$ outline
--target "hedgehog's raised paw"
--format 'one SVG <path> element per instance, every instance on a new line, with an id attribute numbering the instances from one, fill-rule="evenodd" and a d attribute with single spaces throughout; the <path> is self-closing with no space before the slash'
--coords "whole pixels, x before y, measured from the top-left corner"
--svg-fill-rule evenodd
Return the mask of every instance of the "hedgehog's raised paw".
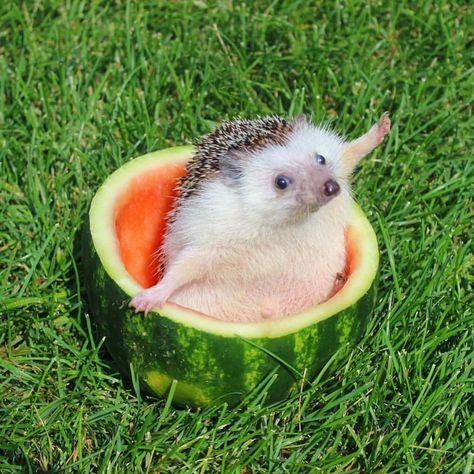
<path id="1" fill-rule="evenodd" d="M 376 139 L 377 143 L 381 143 L 383 140 L 386 134 L 390 131 L 391 125 L 390 117 L 389 116 L 387 112 L 384 112 L 378 121 L 375 127 Z"/>

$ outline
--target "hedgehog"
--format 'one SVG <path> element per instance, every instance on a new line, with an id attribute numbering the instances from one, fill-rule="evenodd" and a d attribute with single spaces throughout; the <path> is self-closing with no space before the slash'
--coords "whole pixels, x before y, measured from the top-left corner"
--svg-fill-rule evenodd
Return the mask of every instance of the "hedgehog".
<path id="1" fill-rule="evenodd" d="M 315 125 L 303 115 L 288 119 L 275 116 L 237 120 L 223 124 L 200 140 L 179 184 L 179 197 L 170 216 L 161 252 L 164 269 L 163 276 L 157 284 L 138 293 L 129 304 L 138 311 L 148 312 L 153 308 L 162 308 L 167 304 L 176 304 L 224 321 L 253 322 L 290 316 L 327 300 L 343 285 L 346 263 L 345 230 L 351 218 L 352 204 L 350 180 L 356 164 L 383 141 L 390 128 L 390 117 L 385 112 L 368 132 L 349 142 L 328 127 Z"/>

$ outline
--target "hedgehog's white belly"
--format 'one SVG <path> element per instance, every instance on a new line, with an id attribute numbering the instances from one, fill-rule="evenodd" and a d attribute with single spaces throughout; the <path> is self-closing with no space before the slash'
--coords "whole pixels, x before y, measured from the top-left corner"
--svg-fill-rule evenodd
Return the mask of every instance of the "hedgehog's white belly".
<path id="1" fill-rule="evenodd" d="M 267 286 L 253 284 L 246 287 L 242 285 L 238 288 L 232 285 L 217 285 L 213 282 L 204 282 L 191 285 L 172 296 L 170 301 L 185 307 L 201 312 L 218 319 L 232 321 L 257 321 L 263 319 L 276 319 L 299 312 L 326 299 L 331 292 L 334 286 L 336 272 L 333 279 L 326 281 L 324 285 L 319 285 L 319 291 L 315 291 L 307 282 L 268 282 Z"/>
<path id="2" fill-rule="evenodd" d="M 205 279 L 188 284 L 172 295 L 170 301 L 223 320 L 234 321 L 257 321 L 267 318 L 276 319 L 299 312 L 326 299 L 332 292 L 337 274 L 344 271 L 345 262 L 344 237 L 342 231 L 340 237 L 325 245 L 316 247 L 304 246 L 305 251 L 300 253 L 293 249 L 282 252 L 275 248 L 257 249 L 253 252 L 247 249 L 245 261 L 233 261 L 219 269 L 219 275 L 212 275 Z"/>

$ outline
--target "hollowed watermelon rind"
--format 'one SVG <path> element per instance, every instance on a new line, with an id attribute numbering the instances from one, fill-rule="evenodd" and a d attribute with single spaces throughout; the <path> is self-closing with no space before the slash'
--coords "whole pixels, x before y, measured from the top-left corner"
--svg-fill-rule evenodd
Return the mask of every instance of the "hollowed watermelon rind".
<path id="1" fill-rule="evenodd" d="M 165 397 L 174 379 L 178 381 L 173 401 L 178 405 L 205 406 L 217 400 L 236 403 L 259 383 L 271 371 L 276 370 L 279 376 L 269 389 L 267 402 L 273 402 L 287 397 L 298 378 L 288 365 L 311 380 L 335 353 L 342 358 L 350 345 L 358 341 L 366 327 L 373 304 L 374 280 L 378 265 L 378 248 L 372 228 L 358 206 L 354 208 L 355 222 L 354 227 L 361 237 L 369 242 L 363 254 L 372 260 L 362 274 L 354 272 L 358 277 L 367 279 L 363 285 L 354 285 L 359 292 L 350 304 L 346 304 L 352 297 L 348 283 L 335 297 L 324 304 L 279 322 L 242 324 L 218 321 L 181 309 L 166 306 L 162 313 L 154 312 L 146 316 L 136 313 L 128 307 L 129 299 L 140 286 L 130 282 L 127 275 L 119 274 L 119 263 L 110 261 L 110 256 L 97 251 L 97 228 L 104 223 L 92 222 L 92 218 L 102 219 L 97 210 L 108 197 L 103 191 L 100 199 L 95 199 L 91 207 L 91 222 L 84 225 L 83 242 L 83 274 L 90 308 L 108 350 L 124 375 L 130 376 L 130 364 L 148 391 Z M 134 160 L 126 165 L 133 176 L 133 161 L 146 170 L 147 162 L 154 166 L 165 157 L 176 155 L 179 160 L 191 155 L 189 147 L 164 151 Z M 113 187 L 113 178 L 106 182 L 109 192 Z M 282 364 L 272 354 L 286 363 Z M 330 314 L 331 310 L 336 310 L 336 314 Z"/>

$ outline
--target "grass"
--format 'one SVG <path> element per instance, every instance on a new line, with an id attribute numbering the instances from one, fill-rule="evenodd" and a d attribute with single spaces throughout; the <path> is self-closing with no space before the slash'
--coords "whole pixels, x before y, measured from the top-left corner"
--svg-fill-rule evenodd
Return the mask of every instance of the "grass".
<path id="1" fill-rule="evenodd" d="M 297 473 L 317 472 L 424 473 L 470 473 L 473 465 L 474 426 L 472 273 L 473 169 L 473 18 L 464 2 L 407 2 L 234 2 L 14 1 L 6 0 L 0 5 L 0 472 Z M 171 145 L 185 143 L 211 129 L 218 121 L 240 115 L 312 113 L 316 121 L 327 120 L 352 137 L 364 131 L 385 109 L 390 111 L 394 126 L 386 143 L 360 165 L 354 181 L 356 197 L 375 226 L 381 248 L 379 299 L 367 334 L 335 374 L 324 373 L 298 395 L 273 407 L 261 407 L 262 387 L 235 410 L 223 405 L 197 411 L 173 409 L 168 401 L 147 397 L 133 384 L 124 383 L 96 337 L 84 304 L 74 240 L 94 191 L 109 173 L 134 156 Z"/>

